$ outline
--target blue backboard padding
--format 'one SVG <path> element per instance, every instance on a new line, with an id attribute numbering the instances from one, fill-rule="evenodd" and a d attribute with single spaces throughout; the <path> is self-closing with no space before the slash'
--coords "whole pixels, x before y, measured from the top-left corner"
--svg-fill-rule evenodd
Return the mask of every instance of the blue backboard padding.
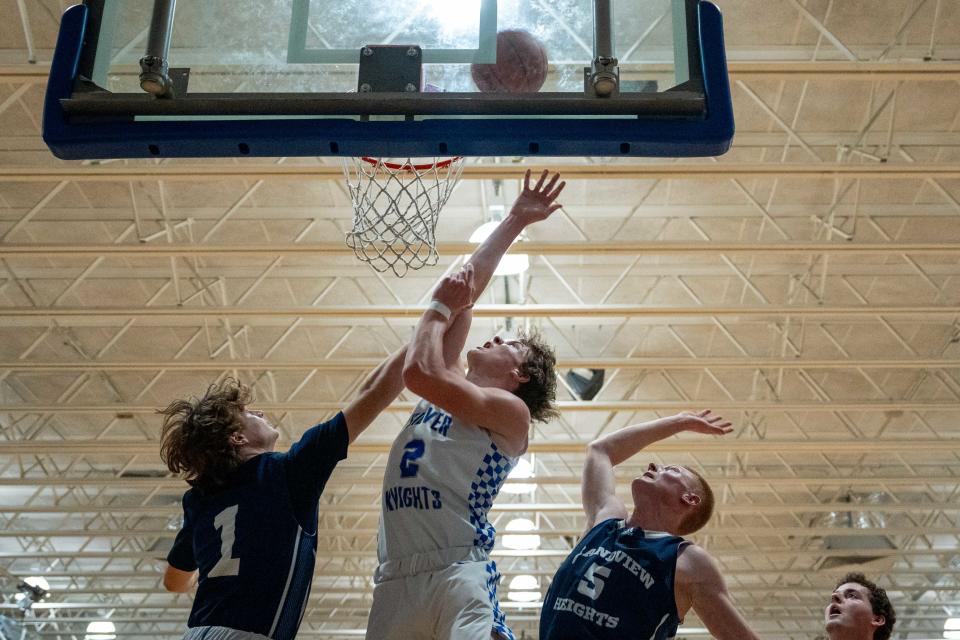
<path id="1" fill-rule="evenodd" d="M 734 120 L 726 66 L 721 13 L 713 3 L 699 2 L 700 49 L 707 110 L 704 118 L 614 119 L 435 119 L 419 121 L 360 121 L 328 118 L 281 120 L 123 121 L 67 120 L 59 100 L 69 98 L 75 81 L 88 12 L 81 4 L 70 8 L 63 15 L 45 101 L 43 138 L 56 157 L 67 159 L 139 158 L 143 157 L 348 156 L 406 157 L 411 156 L 608 156 L 689 157 L 721 155 L 729 149 L 734 133 Z"/>

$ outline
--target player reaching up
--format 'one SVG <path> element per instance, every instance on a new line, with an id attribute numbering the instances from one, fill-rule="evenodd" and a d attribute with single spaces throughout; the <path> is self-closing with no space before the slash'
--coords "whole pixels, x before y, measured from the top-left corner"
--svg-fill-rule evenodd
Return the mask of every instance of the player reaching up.
<path id="1" fill-rule="evenodd" d="M 496 595 L 499 573 L 489 555 L 494 543 L 495 530 L 486 515 L 517 457 L 526 451 L 531 422 L 551 418 L 556 386 L 553 351 L 532 334 L 504 340 L 497 336 L 467 353 L 467 373 L 459 361 L 473 317 L 470 308 L 490 280 L 503 254 L 526 226 L 546 218 L 561 205 L 555 203 L 565 184 L 544 172 L 532 188 L 528 171 L 522 191 L 505 219 L 473 255 L 460 273 L 444 279 L 435 290 L 431 304 L 420 320 L 408 351 L 402 377 L 407 387 L 422 398 L 391 448 L 384 479 L 378 547 L 379 566 L 375 575 L 374 600 L 367 628 L 368 640 L 484 640 L 513 637 L 500 610 Z"/>
<path id="2" fill-rule="evenodd" d="M 594 441 L 588 446 L 582 477 L 582 501 L 586 519 L 586 533 L 556 573 L 544 601 L 540 624 L 540 640 L 619 640 L 623 639 L 668 640 L 675 637 L 678 626 L 692 607 L 716 640 L 758 640 L 731 602 L 718 566 L 704 549 L 681 538 L 702 528 L 711 516 L 714 499 L 708 483 L 698 474 L 684 466 L 649 464 L 646 471 L 631 482 L 632 509 L 617 496 L 614 467 L 653 443 L 686 430 L 720 436 L 732 431 L 731 424 L 707 410 L 696 414 L 686 413 L 626 427 Z"/>

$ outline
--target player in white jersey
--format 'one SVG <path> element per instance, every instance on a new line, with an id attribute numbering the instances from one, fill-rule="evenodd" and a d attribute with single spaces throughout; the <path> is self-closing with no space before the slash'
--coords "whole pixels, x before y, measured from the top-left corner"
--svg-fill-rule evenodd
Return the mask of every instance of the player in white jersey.
<path id="1" fill-rule="evenodd" d="M 513 241 L 527 225 L 544 219 L 561 206 L 554 202 L 565 185 L 544 171 L 533 188 L 527 171 L 523 190 L 506 218 L 473 255 L 462 271 L 440 282 L 409 346 L 403 376 L 406 386 L 422 398 L 391 449 L 384 478 L 378 552 L 380 564 L 375 575 L 374 600 L 367 628 L 367 640 L 465 640 L 514 639 L 498 606 L 496 590 L 500 575 L 489 555 L 496 531 L 486 518 L 488 510 L 516 459 L 526 450 L 531 420 L 547 420 L 555 414 L 555 359 L 551 349 L 532 334 L 505 341 L 498 336 L 467 353 L 468 373 L 464 373 L 460 358 L 472 320 L 470 308 L 490 280 L 499 261 Z"/>

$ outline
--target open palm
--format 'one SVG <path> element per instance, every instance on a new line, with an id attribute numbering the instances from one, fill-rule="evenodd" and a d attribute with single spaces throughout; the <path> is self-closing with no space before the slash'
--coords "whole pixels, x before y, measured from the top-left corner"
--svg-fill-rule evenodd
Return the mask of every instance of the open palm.
<path id="1" fill-rule="evenodd" d="M 717 415 L 712 414 L 711 410 L 707 409 L 699 412 L 684 412 L 680 415 L 684 420 L 684 425 L 687 430 L 693 431 L 710 435 L 725 435 L 733 431 L 732 423 Z"/>
<path id="2" fill-rule="evenodd" d="M 556 173 L 547 181 L 549 174 L 548 170 L 543 171 L 539 179 L 532 188 L 530 184 L 531 173 L 528 169 L 524 178 L 523 190 L 516 200 L 509 215 L 520 217 L 526 225 L 545 219 L 563 205 L 555 202 L 565 186 L 565 182 L 558 183 L 560 174 Z"/>

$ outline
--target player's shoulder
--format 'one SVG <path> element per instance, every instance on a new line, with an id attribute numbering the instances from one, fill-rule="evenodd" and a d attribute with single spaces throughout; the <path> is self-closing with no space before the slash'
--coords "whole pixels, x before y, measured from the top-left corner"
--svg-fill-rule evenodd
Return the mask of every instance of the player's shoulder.
<path id="1" fill-rule="evenodd" d="M 708 552 L 697 544 L 690 542 L 686 542 L 679 547 L 676 569 L 677 579 L 681 582 L 709 582 L 720 575 L 716 562 Z"/>

